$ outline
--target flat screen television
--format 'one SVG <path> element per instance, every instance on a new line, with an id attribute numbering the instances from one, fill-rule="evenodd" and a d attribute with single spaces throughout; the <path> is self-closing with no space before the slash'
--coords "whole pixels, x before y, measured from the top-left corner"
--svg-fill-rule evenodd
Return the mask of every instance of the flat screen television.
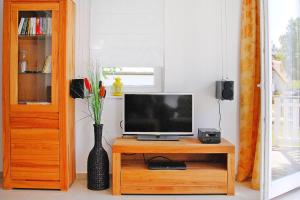
<path id="1" fill-rule="evenodd" d="M 179 136 L 193 135 L 193 94 L 171 93 L 150 93 L 146 94 L 124 94 L 124 135 L 138 135 L 138 139 L 155 138 L 159 140 L 172 140 Z M 173 139 L 169 136 L 175 136 Z"/>

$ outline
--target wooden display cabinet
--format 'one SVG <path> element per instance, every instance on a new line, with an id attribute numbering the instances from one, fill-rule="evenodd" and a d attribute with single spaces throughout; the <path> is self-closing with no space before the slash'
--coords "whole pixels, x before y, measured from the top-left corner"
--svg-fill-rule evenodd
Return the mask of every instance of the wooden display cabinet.
<path id="1" fill-rule="evenodd" d="M 4 0 L 3 51 L 3 144 L 4 148 L 3 185 L 4 189 L 19 188 L 56 189 L 67 190 L 75 178 L 74 121 L 74 102 L 69 93 L 69 84 L 74 75 L 74 64 L 75 0 Z"/>

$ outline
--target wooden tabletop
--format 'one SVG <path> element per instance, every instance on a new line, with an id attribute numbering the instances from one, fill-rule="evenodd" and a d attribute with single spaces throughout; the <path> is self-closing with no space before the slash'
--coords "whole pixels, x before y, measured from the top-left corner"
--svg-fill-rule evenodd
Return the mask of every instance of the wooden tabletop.
<path id="1" fill-rule="evenodd" d="M 222 138 L 220 144 L 204 144 L 200 142 L 197 138 L 180 138 L 179 141 L 139 141 L 135 138 L 117 138 L 113 145 L 112 149 L 113 153 L 234 153 L 235 149 L 234 145 L 225 139 Z"/>

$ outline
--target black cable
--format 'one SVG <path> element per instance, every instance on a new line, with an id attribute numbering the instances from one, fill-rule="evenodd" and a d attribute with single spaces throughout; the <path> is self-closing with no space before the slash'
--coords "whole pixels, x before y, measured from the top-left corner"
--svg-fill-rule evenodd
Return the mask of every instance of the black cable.
<path id="1" fill-rule="evenodd" d="M 144 153 L 142 154 L 143 156 L 144 164 L 147 165 L 147 161 L 145 157 Z"/>
<path id="2" fill-rule="evenodd" d="M 103 137 L 107 145 L 112 149 L 112 146 L 106 139 L 104 135 Z"/>
<path id="3" fill-rule="evenodd" d="M 222 128 L 221 127 L 222 116 L 221 111 L 221 101 L 219 98 L 218 102 L 218 106 L 219 110 L 218 108 L 219 116 L 219 130 L 221 131 Z"/>
<path id="4" fill-rule="evenodd" d="M 144 153 L 143 155 L 144 163 L 147 165 L 149 162 L 153 160 L 158 158 L 162 158 L 169 161 L 173 162 L 174 161 L 166 157 L 162 156 L 155 156 L 147 160 L 146 159 Z"/>
<path id="5" fill-rule="evenodd" d="M 133 156 L 131 155 L 136 155 L 136 153 L 124 153 L 124 155 Z"/>
<path id="6" fill-rule="evenodd" d="M 156 156 L 151 158 L 147 161 L 151 161 L 158 158 L 162 158 L 169 161 L 173 161 L 172 160 L 166 157 L 162 156 Z"/>
<path id="7" fill-rule="evenodd" d="M 120 128 L 123 129 L 122 124 L 123 120 L 121 120 L 119 126 L 120 124 Z"/>

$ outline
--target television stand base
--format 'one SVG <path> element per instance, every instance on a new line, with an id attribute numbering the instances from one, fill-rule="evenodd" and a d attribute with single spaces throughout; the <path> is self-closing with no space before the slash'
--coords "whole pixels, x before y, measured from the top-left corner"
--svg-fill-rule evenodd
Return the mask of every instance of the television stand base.
<path id="1" fill-rule="evenodd" d="M 161 141 L 157 142 L 149 141 L 137 141 L 136 138 L 117 138 L 112 147 L 112 191 L 113 195 L 130 194 L 140 195 L 141 194 L 194 194 L 223 194 L 234 195 L 235 179 L 235 147 L 229 142 L 222 138 L 220 144 L 203 144 L 196 138 L 182 138 L 178 141 Z M 147 167 L 148 163 L 154 161 L 168 162 L 168 159 L 173 162 L 185 162 L 185 170 L 167 170 L 163 169 L 151 170 Z M 158 159 L 158 156 L 168 158 L 166 159 Z"/>
<path id="2" fill-rule="evenodd" d="M 179 140 L 179 136 L 173 135 L 138 135 L 137 138 L 137 140 L 142 141 L 177 141 Z"/>

